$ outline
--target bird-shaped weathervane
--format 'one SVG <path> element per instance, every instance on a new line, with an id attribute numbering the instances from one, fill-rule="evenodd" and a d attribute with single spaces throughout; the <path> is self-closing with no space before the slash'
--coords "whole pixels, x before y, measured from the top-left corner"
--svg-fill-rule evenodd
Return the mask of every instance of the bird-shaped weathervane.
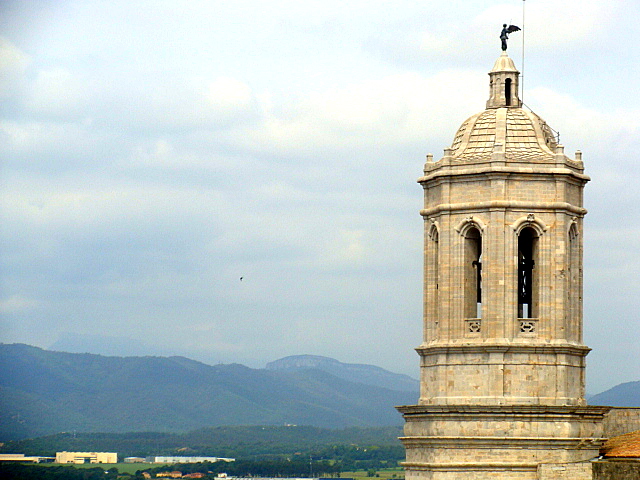
<path id="1" fill-rule="evenodd" d="M 502 45 L 502 50 L 505 51 L 507 50 L 507 45 L 508 35 L 511 33 L 522 30 L 517 26 L 515 25 L 511 25 L 503 24 L 503 28 L 500 37 Z"/>

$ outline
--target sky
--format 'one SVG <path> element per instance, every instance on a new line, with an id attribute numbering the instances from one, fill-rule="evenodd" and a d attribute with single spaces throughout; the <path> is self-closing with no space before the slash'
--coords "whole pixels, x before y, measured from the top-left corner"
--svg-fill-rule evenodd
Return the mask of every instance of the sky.
<path id="1" fill-rule="evenodd" d="M 422 188 L 417 184 L 427 152 L 439 159 L 464 119 L 486 108 L 489 71 L 499 54 L 502 22 L 525 26 L 511 37 L 508 52 L 522 73 L 524 103 L 557 130 L 569 156 L 581 149 L 590 181 L 585 190 L 585 343 L 593 349 L 588 358 L 587 391 L 597 393 L 622 382 L 640 380 L 640 88 L 640 6 L 636 0 L 369 1 L 259 1 L 3 0 L 0 10 L 0 340 L 60 350 L 118 355 L 182 355 L 211 364 L 236 362 L 257 368 L 286 355 L 327 355 L 343 362 L 372 364 L 417 378 L 422 325 Z"/>

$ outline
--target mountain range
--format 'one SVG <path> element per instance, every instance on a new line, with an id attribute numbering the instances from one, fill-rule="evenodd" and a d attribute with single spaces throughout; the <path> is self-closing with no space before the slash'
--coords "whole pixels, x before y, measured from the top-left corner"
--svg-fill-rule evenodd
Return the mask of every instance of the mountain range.
<path id="1" fill-rule="evenodd" d="M 181 432 L 207 426 L 230 425 L 308 425 L 327 428 L 400 425 L 402 420 L 393 405 L 416 403 L 418 395 L 417 381 L 373 366 L 345 364 L 321 357 L 297 357 L 274 362 L 266 369 L 253 369 L 238 364 L 208 365 L 182 357 L 118 357 L 50 351 L 22 344 L 0 344 L 0 441 L 44 435 L 64 431 L 105 432 L 127 432 L 140 431 Z"/>
<path id="2" fill-rule="evenodd" d="M 314 355 L 297 355 L 286 357 L 266 364 L 266 370 L 285 372 L 293 372 L 308 369 L 317 369 L 347 381 L 369 385 L 394 390 L 419 392 L 419 381 L 407 375 L 394 373 L 373 365 L 361 364 L 347 364 L 332 358 Z"/>
<path id="3" fill-rule="evenodd" d="M 270 363 L 263 369 L 254 369 L 238 364 L 207 365 L 184 357 L 121 357 L 51 351 L 22 344 L 0 344 L 0 442 L 63 432 L 183 432 L 200 428 L 227 425 L 305 425 L 324 428 L 399 426 L 403 421 L 393 406 L 417 403 L 420 383 L 415 379 L 370 365 L 343 363 L 328 357 L 305 355 L 286 357 Z M 640 406 L 640 382 L 628 382 L 589 398 L 590 405 Z"/>
<path id="4" fill-rule="evenodd" d="M 599 405 L 621 407 L 640 407 L 640 381 L 633 381 L 620 384 L 599 394 L 593 396 L 588 399 L 588 403 L 591 405 Z"/>

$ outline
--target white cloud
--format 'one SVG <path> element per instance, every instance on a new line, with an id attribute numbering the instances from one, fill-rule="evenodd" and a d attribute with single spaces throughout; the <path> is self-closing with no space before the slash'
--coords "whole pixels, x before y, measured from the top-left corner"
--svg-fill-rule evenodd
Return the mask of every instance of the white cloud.
<path id="1" fill-rule="evenodd" d="M 0 83 L 7 102 L 0 117 L 0 154 L 3 160 L 0 216 L 7 235 L 0 250 L 7 306 L 38 305 L 24 315 L 7 314 L 11 340 L 48 339 L 60 331 L 108 332 L 111 325 L 149 342 L 206 348 L 214 360 L 264 363 L 278 352 L 332 354 L 345 361 L 379 361 L 381 365 L 415 373 L 418 363 L 412 348 L 420 342 L 421 192 L 415 181 L 429 150 L 438 158 L 466 117 L 483 110 L 488 94 L 487 74 L 499 52 L 499 31 L 503 20 L 519 24 L 523 1 L 417 2 L 198 2 L 186 9 L 176 2 L 143 2 L 136 14 L 127 2 L 50 4 L 44 14 L 29 4 L 3 23 L 0 70 L 11 73 L 11 83 Z M 580 148 L 593 181 L 587 187 L 587 242 L 591 247 L 589 288 L 597 290 L 600 276 L 613 292 L 625 292 L 625 308 L 604 298 L 597 307 L 621 318 L 637 310 L 637 282 L 622 279 L 640 267 L 615 246 L 626 243 L 616 213 L 623 212 L 629 235 L 636 235 L 638 193 L 639 97 L 631 88 L 636 76 L 635 3 L 625 2 L 526 1 L 528 60 L 526 102 L 561 133 L 569 155 Z M 509 51 L 517 61 L 521 37 L 514 33 Z M 593 312 L 589 325 L 608 325 Z M 616 77 L 597 75 L 605 65 Z M 625 50 L 618 47 L 622 31 L 627 38 Z M 389 345 L 382 353 L 370 345 Z"/>
<path id="2" fill-rule="evenodd" d="M 49 70 L 42 70 L 38 72 L 36 78 L 30 87 L 30 91 L 26 100 L 27 106 L 35 112 L 48 116 L 64 117 L 75 116 L 82 105 L 87 99 L 80 80 L 73 75 L 69 70 L 62 68 L 57 68 Z"/>
<path id="3" fill-rule="evenodd" d="M 627 153 L 633 150 L 640 142 L 640 111 L 632 107 L 619 106 L 605 111 L 586 106 L 569 94 L 563 94 L 546 87 L 537 87 L 527 91 L 527 104 L 534 106 L 536 112 L 546 120 L 550 126 L 560 131 L 562 143 L 576 144 L 574 148 L 583 151 L 587 168 L 597 169 L 599 175 L 607 175 L 603 169 L 637 168 L 637 161 Z M 617 158 L 614 163 L 608 159 L 612 154 Z M 571 151 L 566 153 L 572 155 Z"/>
<path id="4" fill-rule="evenodd" d="M 14 72 L 23 72 L 31 62 L 31 58 L 18 48 L 5 37 L 0 36 L 0 71 L 5 75 Z"/>
<path id="5" fill-rule="evenodd" d="M 32 299 L 19 295 L 13 295 L 9 297 L 4 299 L 0 299 L 0 312 L 5 314 L 10 313 L 12 314 L 17 313 L 27 313 L 27 311 L 32 309 L 38 306 L 38 302 Z"/>
<path id="6" fill-rule="evenodd" d="M 450 70 L 428 77 L 411 73 L 389 76 L 379 79 L 343 86 L 339 88 L 311 93 L 296 102 L 268 110 L 265 122 L 252 128 L 249 135 L 245 131 L 234 132 L 235 141 L 247 148 L 293 156 L 323 156 L 337 150 L 350 151 L 372 150 L 378 146 L 391 148 L 423 141 L 432 135 L 441 135 L 444 130 L 452 131 L 447 136 L 452 136 L 464 115 L 472 115 L 469 105 L 475 102 L 479 110 L 482 104 L 477 97 L 486 93 L 481 74 L 475 72 Z M 366 158 L 371 163 L 381 162 L 384 158 Z M 359 161 L 352 157 L 348 161 Z"/>
<path id="7" fill-rule="evenodd" d="M 599 0 L 568 0 L 560 2 L 552 0 L 538 0 L 526 2 L 513 2 L 491 5 L 474 19 L 474 24 L 478 28 L 492 24 L 494 36 L 497 40 L 501 23 L 514 24 L 522 27 L 523 14 L 525 31 L 512 34 L 511 41 L 520 46 L 522 34 L 526 35 L 527 45 L 537 48 L 562 47 L 573 47 L 577 44 L 590 44 L 604 31 L 610 28 L 616 12 L 620 9 L 620 2 L 610 2 L 604 3 Z"/>
<path id="8" fill-rule="evenodd" d="M 233 112 L 237 110 L 243 111 L 249 108 L 253 101 L 253 97 L 251 89 L 247 84 L 236 79 L 228 77 L 220 77 L 213 81 L 208 87 L 207 98 L 211 105 L 216 111 L 227 112 Z"/>
<path id="9" fill-rule="evenodd" d="M 5 98 L 17 95 L 23 82 L 23 75 L 33 60 L 28 55 L 13 44 L 6 38 L 0 35 L 0 98 Z"/>

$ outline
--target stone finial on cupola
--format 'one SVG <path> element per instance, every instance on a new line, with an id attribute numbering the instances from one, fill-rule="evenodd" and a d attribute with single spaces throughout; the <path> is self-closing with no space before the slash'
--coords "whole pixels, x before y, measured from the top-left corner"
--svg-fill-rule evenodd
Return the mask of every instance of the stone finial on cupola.
<path id="1" fill-rule="evenodd" d="M 489 72 L 490 80 L 490 97 L 487 103 L 487 109 L 492 108 L 513 107 L 520 108 L 522 103 L 518 96 L 519 82 L 519 72 L 510 58 L 504 50 L 501 55 L 497 60 L 491 72 Z"/>

